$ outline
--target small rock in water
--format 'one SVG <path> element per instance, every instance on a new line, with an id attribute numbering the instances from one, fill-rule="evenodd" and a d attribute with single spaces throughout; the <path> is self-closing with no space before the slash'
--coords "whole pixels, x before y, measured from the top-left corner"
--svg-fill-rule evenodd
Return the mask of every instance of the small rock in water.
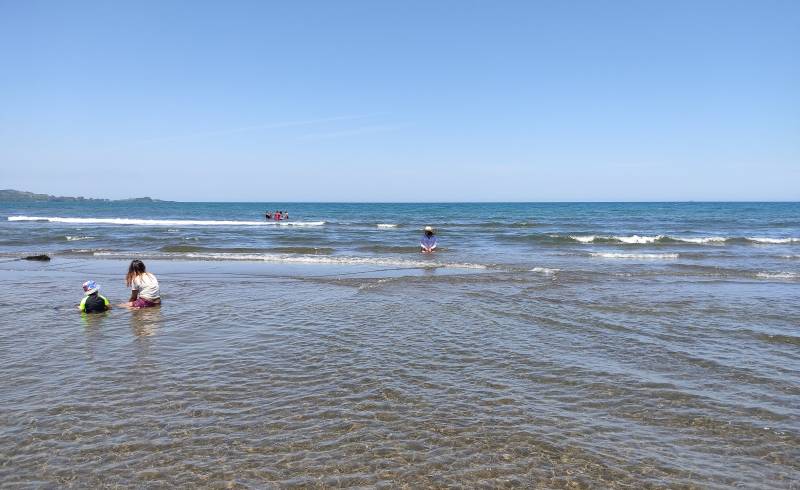
<path id="1" fill-rule="evenodd" d="M 48 255 L 44 254 L 39 254 L 41 255 L 36 255 L 28 256 L 24 257 L 24 260 L 39 261 L 50 261 L 51 259 Z"/>

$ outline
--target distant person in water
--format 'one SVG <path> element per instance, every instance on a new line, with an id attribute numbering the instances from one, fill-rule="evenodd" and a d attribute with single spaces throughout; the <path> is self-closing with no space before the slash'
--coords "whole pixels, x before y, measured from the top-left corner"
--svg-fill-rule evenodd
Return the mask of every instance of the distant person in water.
<path id="1" fill-rule="evenodd" d="M 123 305 L 132 308 L 143 308 L 157 306 L 161 304 L 160 291 L 158 280 L 153 274 L 146 272 L 145 264 L 138 259 L 131 262 L 126 278 L 126 285 L 131 288 L 131 296 L 129 302 Z"/>
<path id="2" fill-rule="evenodd" d="M 272 215 L 271 213 L 267 211 L 265 214 L 265 218 L 266 220 L 270 220 L 272 219 Z"/>
<path id="3" fill-rule="evenodd" d="M 282 211 L 276 211 L 274 215 L 274 219 L 277 221 L 279 221 L 282 219 L 281 212 Z"/>
<path id="4" fill-rule="evenodd" d="M 99 294 L 99 287 L 95 281 L 90 280 L 83 283 L 82 287 L 85 295 L 79 303 L 79 310 L 83 313 L 99 313 L 107 311 L 112 308 L 108 299 Z"/>
<path id="5" fill-rule="evenodd" d="M 427 225 L 424 229 L 424 234 L 421 240 L 420 244 L 422 253 L 430 253 L 434 252 L 437 246 L 437 238 L 432 227 Z"/>

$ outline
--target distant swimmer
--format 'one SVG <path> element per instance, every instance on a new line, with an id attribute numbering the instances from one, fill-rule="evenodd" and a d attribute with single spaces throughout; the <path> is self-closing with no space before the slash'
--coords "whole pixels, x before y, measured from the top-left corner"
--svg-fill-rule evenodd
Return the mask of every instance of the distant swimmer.
<path id="1" fill-rule="evenodd" d="M 424 229 L 424 234 L 421 240 L 420 244 L 422 253 L 430 253 L 434 252 L 437 246 L 437 238 L 432 227 L 427 225 Z"/>
<path id="2" fill-rule="evenodd" d="M 276 210 L 274 213 L 268 212 L 270 211 L 265 212 L 265 220 L 269 221 L 271 220 L 278 221 L 287 220 L 289 219 L 289 215 L 287 211 Z"/>

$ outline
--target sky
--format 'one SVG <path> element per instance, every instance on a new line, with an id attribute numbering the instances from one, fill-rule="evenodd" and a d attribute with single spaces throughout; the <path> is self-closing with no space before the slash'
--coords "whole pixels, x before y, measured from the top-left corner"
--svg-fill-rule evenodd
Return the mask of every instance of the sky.
<path id="1" fill-rule="evenodd" d="M 63 2 L 0 0 L 0 187 L 62 195 L 119 198 L 142 196 L 188 201 L 344 201 L 349 202 L 779 200 L 800 200 L 800 2 L 792 0 L 562 1 L 207 1 Z"/>

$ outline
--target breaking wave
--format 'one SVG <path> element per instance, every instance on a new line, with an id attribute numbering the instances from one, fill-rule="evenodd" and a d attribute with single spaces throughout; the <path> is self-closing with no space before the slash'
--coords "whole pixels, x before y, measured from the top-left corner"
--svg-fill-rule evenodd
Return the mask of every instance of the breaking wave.
<path id="1" fill-rule="evenodd" d="M 725 243 L 728 239 L 723 237 L 713 236 L 711 237 L 688 237 L 676 238 L 666 237 L 667 239 L 672 240 L 677 242 L 694 243 L 694 244 Z"/>
<path id="2" fill-rule="evenodd" d="M 676 237 L 665 235 L 639 236 L 641 235 L 619 236 L 593 235 L 569 235 L 567 239 L 581 243 L 611 243 L 634 244 L 674 244 L 678 243 L 699 244 L 749 243 L 768 244 L 781 244 L 800 243 L 800 238 L 792 237 L 777 238 L 761 237 L 722 237 L 718 236 L 700 237 Z M 560 235 L 550 235 L 551 238 L 565 238 Z"/>
<path id="3" fill-rule="evenodd" d="M 767 244 L 781 244 L 796 243 L 800 243 L 800 238 L 791 237 L 783 238 L 759 237 L 747 237 L 746 240 L 756 243 Z"/>
<path id="4" fill-rule="evenodd" d="M 312 227 L 325 225 L 324 221 L 305 222 L 299 221 L 245 221 L 223 220 L 192 220 L 170 219 L 142 219 L 120 218 L 84 218 L 17 216 L 9 216 L 7 221 L 21 221 L 44 222 L 76 224 L 100 224 L 123 225 L 156 226 L 277 226 L 300 227 Z"/>
<path id="5" fill-rule="evenodd" d="M 800 273 L 792 272 L 760 272 L 756 274 L 756 277 L 763 279 L 791 280 L 800 278 Z"/>

